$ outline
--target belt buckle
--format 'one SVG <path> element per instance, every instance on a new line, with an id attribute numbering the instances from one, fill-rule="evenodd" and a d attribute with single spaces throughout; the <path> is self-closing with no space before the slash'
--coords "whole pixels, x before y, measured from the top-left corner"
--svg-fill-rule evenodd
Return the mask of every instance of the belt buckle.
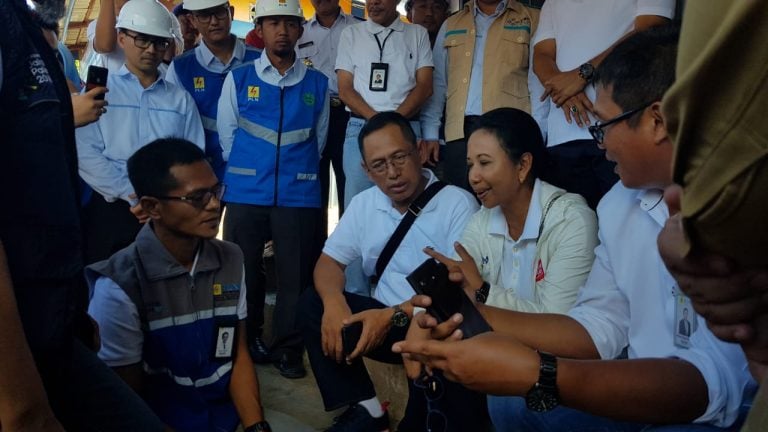
<path id="1" fill-rule="evenodd" d="M 340 98 L 335 97 L 331 97 L 330 100 L 330 106 L 336 108 L 340 107 L 344 105 Z"/>

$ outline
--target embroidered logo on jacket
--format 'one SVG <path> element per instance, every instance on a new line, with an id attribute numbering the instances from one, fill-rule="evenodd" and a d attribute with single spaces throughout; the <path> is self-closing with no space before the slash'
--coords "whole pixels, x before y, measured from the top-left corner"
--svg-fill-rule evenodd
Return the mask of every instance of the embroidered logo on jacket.
<path id="1" fill-rule="evenodd" d="M 194 77 L 193 80 L 194 86 L 194 90 L 197 91 L 204 91 L 205 89 L 205 82 L 204 77 Z"/>
<path id="2" fill-rule="evenodd" d="M 248 100 L 251 101 L 258 101 L 259 99 L 260 92 L 260 88 L 257 86 L 248 86 L 247 92 Z"/>

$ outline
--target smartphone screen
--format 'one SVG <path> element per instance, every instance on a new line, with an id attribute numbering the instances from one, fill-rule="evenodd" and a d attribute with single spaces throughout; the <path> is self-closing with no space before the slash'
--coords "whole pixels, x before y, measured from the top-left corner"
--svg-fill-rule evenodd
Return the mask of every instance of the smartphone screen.
<path id="1" fill-rule="evenodd" d="M 89 91 L 96 87 L 106 87 L 108 74 L 108 69 L 99 66 L 91 65 L 88 69 L 86 85 L 86 91 Z M 104 99 L 104 94 L 101 94 L 96 97 L 96 99 Z"/>

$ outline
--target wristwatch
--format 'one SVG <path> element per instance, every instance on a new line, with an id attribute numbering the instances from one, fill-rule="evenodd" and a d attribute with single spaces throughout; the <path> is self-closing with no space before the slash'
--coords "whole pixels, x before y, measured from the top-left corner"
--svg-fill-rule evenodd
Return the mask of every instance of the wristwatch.
<path id="1" fill-rule="evenodd" d="M 578 75 L 588 83 L 592 82 L 594 78 L 595 68 L 591 63 L 588 62 L 580 65 Z"/>
<path id="2" fill-rule="evenodd" d="M 394 312 L 391 318 L 391 322 L 394 327 L 402 328 L 407 326 L 409 324 L 410 320 L 408 316 L 402 309 L 400 305 L 396 305 L 392 307 L 394 308 Z"/>
<path id="3" fill-rule="evenodd" d="M 262 421 L 247 427 L 245 429 L 244 427 L 244 432 L 270 432 L 272 431 L 270 426 L 268 422 L 266 421 Z"/>
<path id="4" fill-rule="evenodd" d="M 554 355 L 541 351 L 537 351 L 540 357 L 540 368 L 538 380 L 525 396 L 527 409 L 538 412 L 547 412 L 559 405 L 559 395 L 556 382 L 557 368 L 557 359 Z"/>
<path id="5" fill-rule="evenodd" d="M 482 286 L 475 291 L 475 300 L 479 303 L 485 304 L 489 295 L 490 285 L 487 281 L 483 281 Z"/>

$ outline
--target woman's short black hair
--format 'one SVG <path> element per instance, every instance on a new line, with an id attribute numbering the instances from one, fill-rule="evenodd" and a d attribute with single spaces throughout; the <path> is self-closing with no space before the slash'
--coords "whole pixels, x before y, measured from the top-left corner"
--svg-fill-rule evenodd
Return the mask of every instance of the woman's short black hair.
<path id="1" fill-rule="evenodd" d="M 534 119 L 527 112 L 513 108 L 499 108 L 488 112 L 479 117 L 472 127 L 470 135 L 479 130 L 485 131 L 497 138 L 501 147 L 514 163 L 518 163 L 523 154 L 528 153 L 532 154 L 531 179 L 541 178 L 549 159 L 540 128 Z"/>

